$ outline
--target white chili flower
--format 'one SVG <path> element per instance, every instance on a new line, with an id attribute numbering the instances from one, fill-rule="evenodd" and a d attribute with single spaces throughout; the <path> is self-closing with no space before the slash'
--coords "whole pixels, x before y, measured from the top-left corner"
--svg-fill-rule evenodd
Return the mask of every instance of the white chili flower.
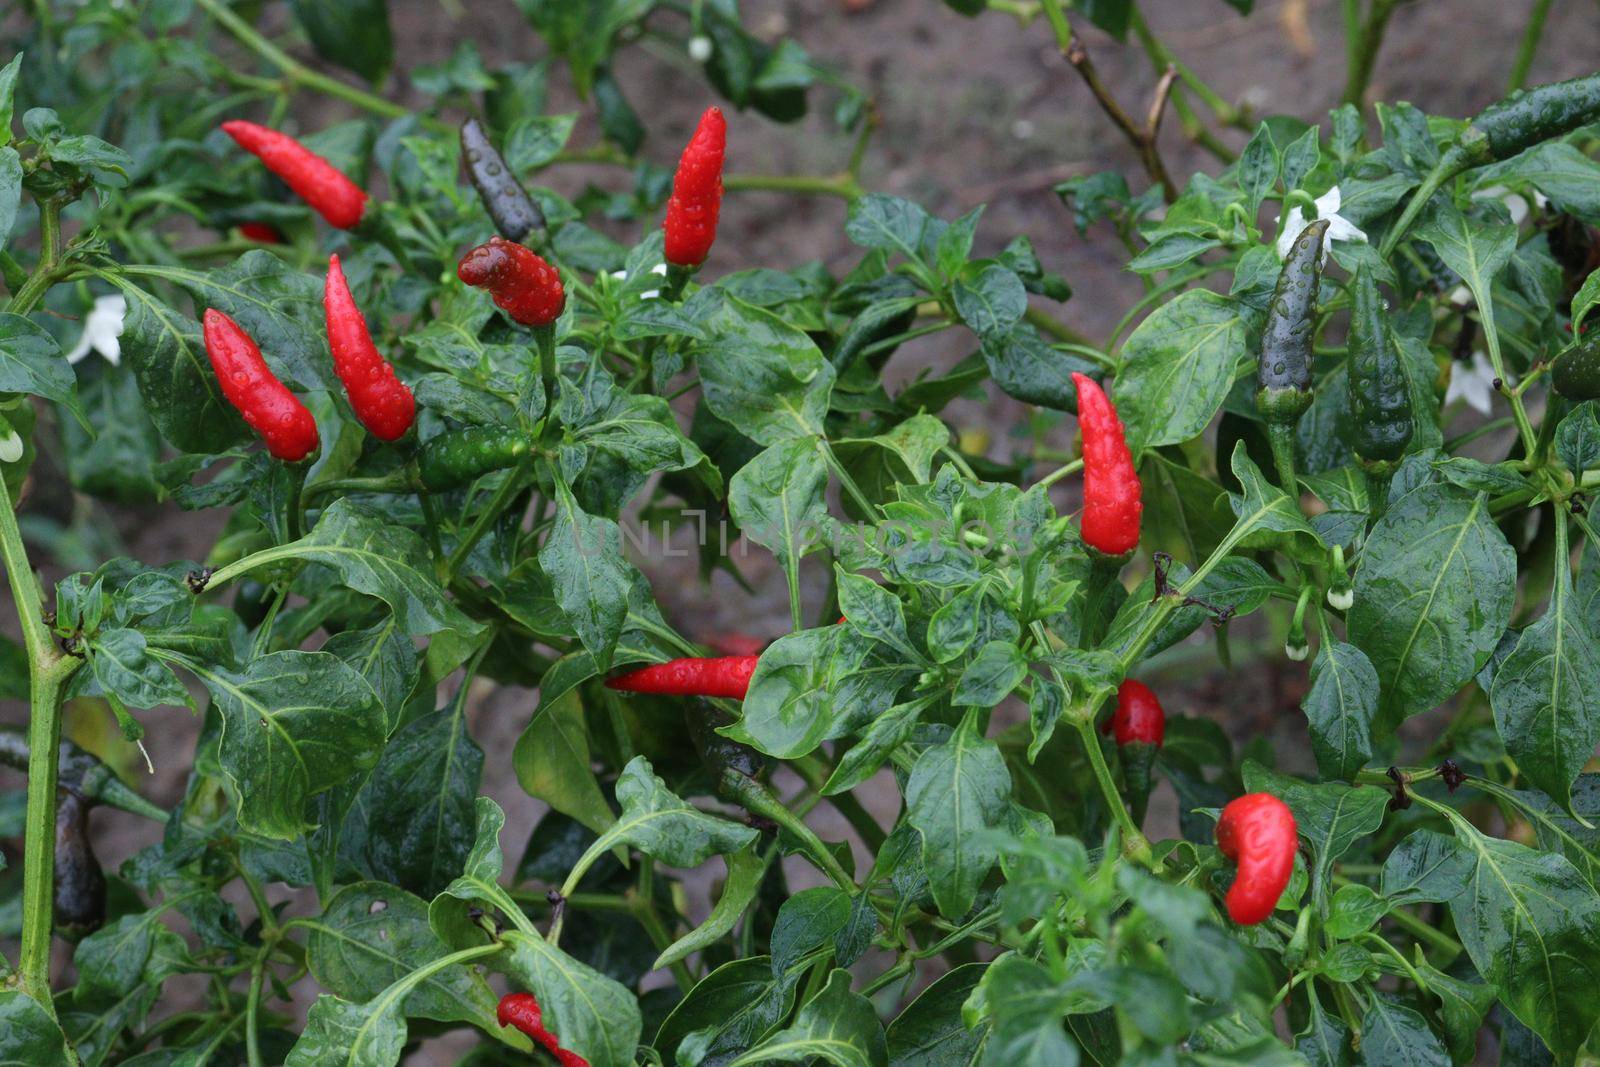
<path id="1" fill-rule="evenodd" d="M 1486 416 L 1490 414 L 1495 376 L 1493 366 L 1482 351 L 1473 351 L 1471 365 L 1460 363 L 1454 364 L 1445 400 L 1446 406 L 1459 399 L 1465 401 L 1467 405 Z"/>
<path id="2" fill-rule="evenodd" d="M 1352 223 L 1338 214 L 1342 202 L 1339 187 L 1335 186 L 1315 200 L 1316 219 L 1326 219 L 1330 222 L 1322 252 L 1322 260 L 1325 264 L 1331 250 L 1331 244 L 1336 241 L 1367 241 L 1367 235 Z M 1312 220 L 1307 219 L 1299 205 L 1290 210 L 1277 240 L 1276 248 L 1280 258 L 1286 258 L 1295 241 Z"/>
<path id="3" fill-rule="evenodd" d="M 687 47 L 688 56 L 695 62 L 704 63 L 711 58 L 713 51 L 713 42 L 708 36 L 701 34 L 690 38 Z"/>
<path id="4" fill-rule="evenodd" d="M 126 312 L 126 302 L 122 294 L 99 296 L 84 321 L 82 333 L 74 346 L 67 354 L 68 363 L 76 364 L 88 355 L 91 350 L 97 352 L 113 365 L 118 364 L 120 359 L 120 335 L 122 331 Z"/>

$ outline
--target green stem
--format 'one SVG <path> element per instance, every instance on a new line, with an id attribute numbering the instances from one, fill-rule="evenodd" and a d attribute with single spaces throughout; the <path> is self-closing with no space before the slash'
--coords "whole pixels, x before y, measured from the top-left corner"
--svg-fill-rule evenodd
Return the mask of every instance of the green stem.
<path id="1" fill-rule="evenodd" d="M 486 507 L 480 510 L 466 536 L 460 541 L 452 552 L 446 565 L 445 586 L 450 583 L 472 550 L 515 495 L 525 488 L 526 464 L 521 464 L 510 471 Z"/>
<path id="2" fill-rule="evenodd" d="M 1094 724 L 1093 708 L 1085 708 L 1084 713 L 1074 717 L 1074 724 L 1094 772 L 1102 796 L 1119 828 L 1123 838 L 1122 849 L 1124 856 L 1147 867 L 1152 863 L 1150 844 L 1123 801 L 1105 758 Z"/>
<path id="3" fill-rule="evenodd" d="M 877 514 L 878 509 L 866 496 L 836 457 L 829 442 L 825 438 L 820 437 L 816 439 L 819 451 L 846 493 L 853 499 L 864 515 L 870 517 Z"/>
<path id="4" fill-rule="evenodd" d="M 1297 501 L 1301 497 L 1295 467 L 1295 431 L 1293 422 L 1269 420 L 1267 424 L 1270 444 L 1278 476 L 1280 487 L 1293 499 Z"/>
<path id="5" fill-rule="evenodd" d="M 857 199 L 865 192 L 852 175 L 846 173 L 831 177 L 792 175 L 729 175 L 724 180 L 724 188 L 729 191 L 762 191 L 829 196 L 850 200 Z"/>
<path id="6" fill-rule="evenodd" d="M 1063 478 L 1083 468 L 1084 464 L 1084 458 L 1080 457 L 1059 467 L 1043 478 L 1036 484 L 1047 488 Z"/>
<path id="7" fill-rule="evenodd" d="M 1535 0 L 1516 55 L 1507 89 L 1508 94 L 1518 91 L 1525 85 L 1542 36 L 1552 0 Z"/>
<path id="8" fill-rule="evenodd" d="M 247 1059 L 249 1067 L 263 1067 L 265 1061 L 261 1052 L 259 1036 L 259 1011 L 267 967 L 273 947 L 273 938 L 263 942 L 262 948 L 252 967 L 245 1013 Z"/>
<path id="9" fill-rule="evenodd" d="M 737 771 L 725 770 L 721 779 L 721 791 L 729 800 L 744 807 L 752 814 L 775 823 L 798 843 L 810 861 L 839 887 L 851 892 L 857 889 L 853 880 L 814 832 L 788 807 L 757 781 Z"/>
<path id="10" fill-rule="evenodd" d="M 349 85 L 307 67 L 283 51 L 236 14 L 221 0 L 197 0 L 198 4 L 219 24 L 247 48 L 278 69 L 290 82 L 334 97 L 375 114 L 394 119 L 410 117 L 413 113 L 404 106 Z M 417 116 L 421 125 L 433 132 L 453 132 L 448 124 L 428 116 Z"/>
<path id="11" fill-rule="evenodd" d="M 7 308 L 10 313 L 24 315 L 31 312 L 51 286 L 62 277 L 60 221 L 60 203 L 53 198 L 41 201 L 39 205 L 40 233 L 40 259 L 28 279 L 14 295 Z"/>
<path id="12" fill-rule="evenodd" d="M 1366 18 L 1361 24 L 1356 42 L 1347 41 L 1347 76 L 1342 102 L 1361 107 L 1375 67 L 1377 53 L 1381 46 L 1389 20 L 1398 0 L 1372 0 Z M 1349 2 L 1347 2 L 1346 16 L 1347 34 L 1350 23 Z"/>

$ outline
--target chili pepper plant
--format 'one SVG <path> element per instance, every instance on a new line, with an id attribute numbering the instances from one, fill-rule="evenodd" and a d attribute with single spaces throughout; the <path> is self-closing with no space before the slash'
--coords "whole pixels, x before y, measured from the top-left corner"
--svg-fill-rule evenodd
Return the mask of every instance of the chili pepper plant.
<path id="1" fill-rule="evenodd" d="M 948 218 L 870 186 L 877 112 L 831 65 L 743 26 L 735 0 L 504 3 L 541 58 L 495 66 L 470 43 L 396 78 L 385 3 L 40 2 L 9 14 L 0 85 L 0 549 L 17 621 L 0 650 L 0 686 L 19 714 L 0 734 L 0 1062 L 34 1065 L 744 1065 L 1596 1063 L 1600 1052 L 1600 540 L 1587 507 L 1600 483 L 1600 355 L 1583 328 L 1600 299 L 1600 74 L 1516 92 L 1465 117 L 1365 99 L 1392 2 L 1350 0 L 1346 102 L 1314 120 L 1225 102 L 1122 0 L 948 0 L 935 19 L 989 18 L 1048 35 L 1131 146 L 1133 163 L 1061 183 L 1055 226 L 1024 235 L 991 232 L 977 203 Z M 830 201 L 853 252 L 829 267 L 764 256 L 733 231 L 755 191 Z M 1055 256 L 1091 226 L 1114 232 L 1144 290 L 1109 336 L 1087 336 Z M 849 162 L 837 173 L 757 174 L 740 138 L 813 112 Z M 616 78 L 644 44 L 676 56 L 698 125 L 664 129 Z M 1007 395 L 1031 414 L 1006 456 L 953 432 L 952 401 Z M 1115 101 L 1087 54 L 1123 37 L 1157 61 L 1153 106 Z M 133 515 L 207 533 L 194 558 L 129 558 L 108 521 Z M 699 606 L 734 595 L 788 606 L 770 633 L 708 634 Z M 624 535 L 646 521 L 698 541 L 698 575 L 667 569 Z M 1215 162 L 1183 181 L 1164 161 L 1157 129 L 1166 110 Z M 101 862 L 93 828 L 113 808 L 146 828 L 123 862 Z M 965 357 L 912 375 L 886 372 L 938 333 Z M 1539 3 L 1509 67 L 1523 90 L 1548 5 Z M 145 760 L 184 779 L 158 804 Z"/>

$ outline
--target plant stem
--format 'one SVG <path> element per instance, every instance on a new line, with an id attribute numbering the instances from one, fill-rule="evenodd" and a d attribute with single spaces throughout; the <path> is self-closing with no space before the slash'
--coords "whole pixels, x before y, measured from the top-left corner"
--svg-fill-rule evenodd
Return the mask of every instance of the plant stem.
<path id="1" fill-rule="evenodd" d="M 8 490 L 0 479 L 0 547 L 23 634 L 30 670 L 30 708 L 28 786 L 24 841 L 23 929 L 19 969 L 26 990 L 53 1016 L 54 1010 L 48 986 L 53 916 L 54 849 L 59 750 L 61 737 L 60 694 L 80 662 L 61 655 L 53 645 L 41 612 L 41 592 L 25 550 Z"/>
<path id="2" fill-rule="evenodd" d="M 198 5 L 244 46 L 278 69 L 288 81 L 339 99 L 369 112 L 389 118 L 406 118 L 413 114 L 406 107 L 337 80 L 305 66 L 279 48 L 231 10 L 222 0 L 197 0 Z M 433 132 L 451 132 L 450 125 L 429 116 L 417 116 L 421 125 Z"/>
<path id="3" fill-rule="evenodd" d="M 1508 84 L 1508 94 L 1523 88 L 1526 82 L 1542 36 L 1552 0 L 1535 0 L 1517 52 Z"/>
<path id="4" fill-rule="evenodd" d="M 40 259 L 28 279 L 14 295 L 7 308 L 8 312 L 24 316 L 33 309 L 52 285 L 61 278 L 61 240 L 59 219 L 61 204 L 52 198 L 41 201 L 39 205 L 40 237 Z"/>
<path id="5" fill-rule="evenodd" d="M 721 777 L 721 791 L 729 800 L 742 806 L 753 815 L 769 820 L 788 833 L 804 851 L 808 859 L 841 888 L 853 893 L 857 888 L 853 880 L 814 832 L 788 807 L 759 782 L 737 771 L 727 769 Z"/>
<path id="6" fill-rule="evenodd" d="M 762 191 L 829 196 L 850 200 L 860 197 L 864 191 L 853 175 L 846 173 L 832 177 L 799 175 L 729 175 L 724 178 L 724 188 L 728 191 Z"/>
<path id="7" fill-rule="evenodd" d="M 1084 458 L 1080 457 L 1059 467 L 1043 478 L 1036 484 L 1047 488 L 1059 480 L 1083 468 L 1084 464 Z"/>
<path id="8" fill-rule="evenodd" d="M 1294 423 L 1279 421 L 1268 421 L 1269 439 L 1280 486 L 1293 499 L 1298 501 L 1300 497 L 1299 484 L 1296 475 L 1294 456 L 1295 440 Z"/>
<path id="9" fill-rule="evenodd" d="M 1347 79 L 1342 101 L 1360 108 L 1370 83 L 1376 60 L 1390 18 L 1398 0 L 1372 0 L 1365 19 L 1361 24 L 1356 41 L 1347 41 Z M 1345 18 L 1348 35 L 1351 28 L 1351 7 L 1356 6 L 1353 0 L 1346 0 Z"/>
<path id="10" fill-rule="evenodd" d="M 525 487 L 525 463 L 510 470 L 486 507 L 479 511 L 472 527 L 451 553 L 445 569 L 445 584 L 448 585 L 473 549 L 492 523 L 499 516 L 511 499 Z"/>
<path id="11" fill-rule="evenodd" d="M 1118 791 L 1095 729 L 1092 709 L 1085 709 L 1085 714 L 1074 716 L 1074 723 L 1094 773 L 1103 798 L 1119 828 L 1123 838 L 1122 849 L 1124 856 L 1144 866 L 1150 866 L 1152 859 L 1149 842 L 1132 816 Z"/>

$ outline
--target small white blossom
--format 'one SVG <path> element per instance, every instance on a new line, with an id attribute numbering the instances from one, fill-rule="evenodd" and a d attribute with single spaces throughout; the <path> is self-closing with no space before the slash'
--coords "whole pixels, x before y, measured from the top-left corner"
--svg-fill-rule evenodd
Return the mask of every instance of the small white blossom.
<path id="1" fill-rule="evenodd" d="M 1367 241 L 1367 235 L 1352 223 L 1338 214 L 1341 203 L 1341 194 L 1337 185 L 1315 200 L 1316 219 L 1326 219 L 1330 222 L 1322 252 L 1322 262 L 1326 263 L 1333 241 Z M 1299 205 L 1290 210 L 1275 245 L 1280 258 L 1287 257 L 1295 241 L 1312 220 L 1308 220 Z"/>
<path id="2" fill-rule="evenodd" d="M 1329 605 L 1336 610 L 1347 611 L 1353 606 L 1354 599 L 1353 594 L 1353 588 L 1347 586 L 1341 589 L 1329 588 L 1326 595 Z"/>
<path id="3" fill-rule="evenodd" d="M 6 428 L 5 437 L 0 437 L 0 462 L 9 463 L 15 462 L 22 457 L 24 450 L 24 441 L 15 429 Z"/>
<path id="4" fill-rule="evenodd" d="M 1470 367 L 1457 362 L 1453 369 L 1445 400 L 1446 406 L 1457 400 L 1464 400 L 1468 406 L 1486 416 L 1490 414 L 1495 375 L 1493 367 L 1482 351 L 1473 351 Z"/>
<path id="5" fill-rule="evenodd" d="M 1308 643 L 1298 644 L 1286 643 L 1284 651 L 1287 658 L 1295 662 L 1302 662 L 1308 658 L 1310 649 Z"/>
<path id="6" fill-rule="evenodd" d="M 1448 299 L 1451 304 L 1459 308 L 1466 308 L 1472 306 L 1474 302 L 1474 297 L 1466 285 L 1458 285 L 1448 295 Z"/>
<path id="7" fill-rule="evenodd" d="M 120 359 L 120 338 L 126 312 L 126 301 L 122 295 L 99 296 L 84 321 L 83 330 L 76 344 L 67 354 L 68 363 L 76 364 L 86 357 L 91 350 L 97 352 L 113 365 L 118 364 Z"/>
<path id="8" fill-rule="evenodd" d="M 1012 124 L 1012 135 L 1019 140 L 1030 140 L 1035 136 L 1036 126 L 1031 120 L 1024 118 L 1019 118 Z"/>
<path id="9" fill-rule="evenodd" d="M 695 62 L 704 63 L 710 59 L 713 53 L 713 42 L 708 36 L 701 34 L 690 38 L 687 47 L 688 56 Z"/>

